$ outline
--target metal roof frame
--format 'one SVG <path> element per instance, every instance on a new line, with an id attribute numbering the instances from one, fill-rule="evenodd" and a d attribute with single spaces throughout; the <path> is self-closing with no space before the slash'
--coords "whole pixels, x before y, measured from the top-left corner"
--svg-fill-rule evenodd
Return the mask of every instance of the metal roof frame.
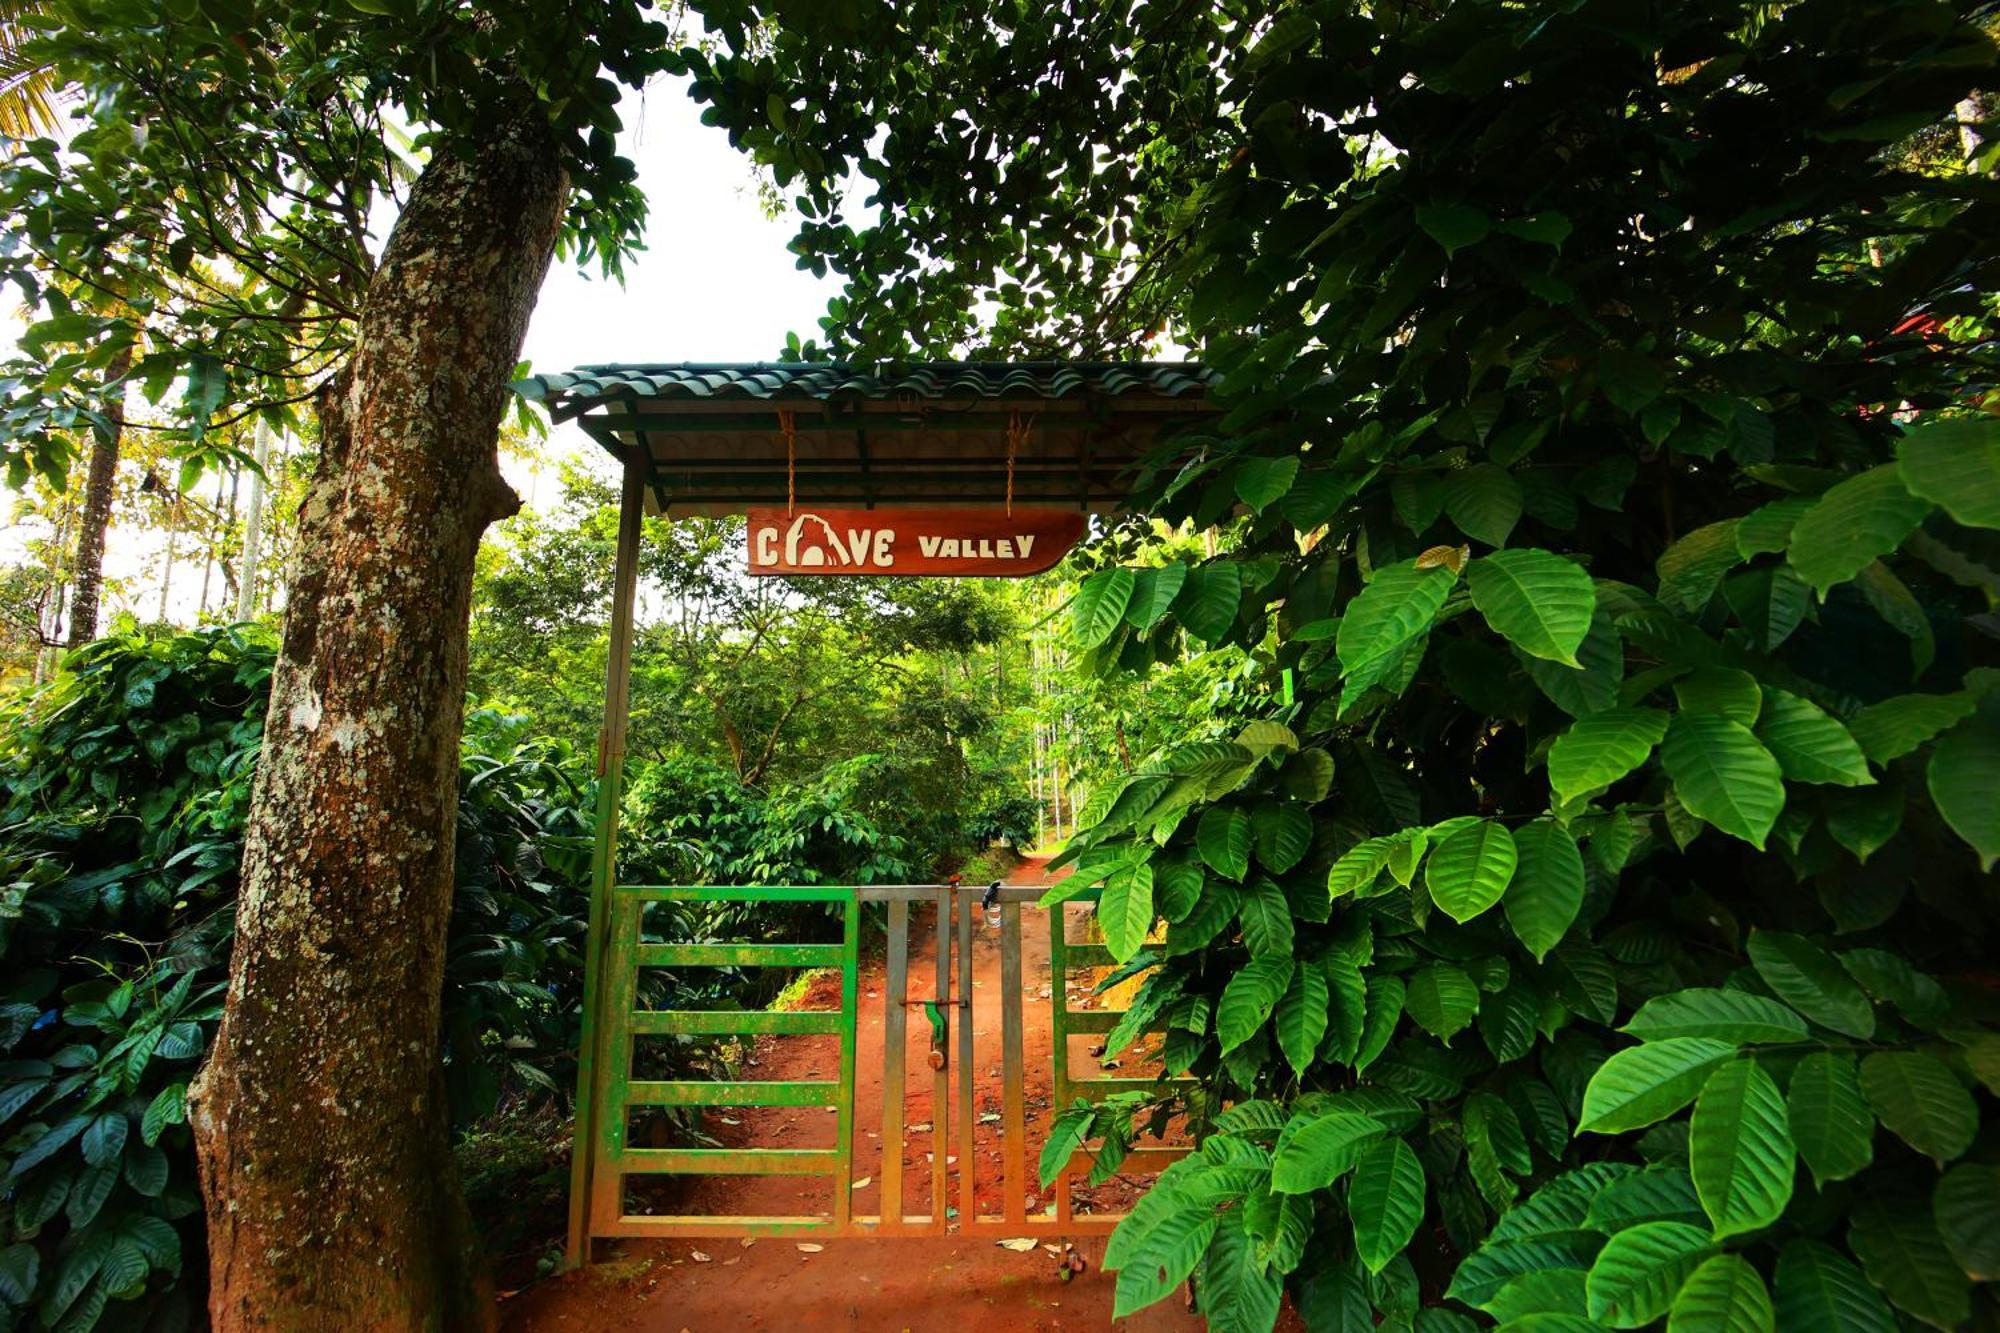
<path id="1" fill-rule="evenodd" d="M 624 466 L 641 472 L 649 513 L 728 515 L 763 505 L 874 507 L 999 505 L 1010 490 L 1015 504 L 1113 510 L 1123 502 L 1141 460 L 1160 443 L 1195 428 L 1219 410 L 1208 395 L 1216 373 L 1194 363 L 964 361 L 865 366 L 830 363 L 703 363 L 599 365 L 520 381 L 515 388 L 546 405 L 557 422 L 573 420 Z"/>

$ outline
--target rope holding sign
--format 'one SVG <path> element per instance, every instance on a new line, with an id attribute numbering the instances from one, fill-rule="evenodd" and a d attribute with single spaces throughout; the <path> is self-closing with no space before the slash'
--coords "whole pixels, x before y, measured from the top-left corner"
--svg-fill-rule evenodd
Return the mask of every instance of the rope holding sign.
<path id="1" fill-rule="evenodd" d="M 781 408 L 777 411 L 778 422 L 785 438 L 787 453 L 787 517 L 793 516 L 796 506 L 796 441 L 795 418 L 793 410 Z"/>
<path id="2" fill-rule="evenodd" d="M 1025 422 L 1020 412 L 1011 412 L 1007 432 L 1005 511 L 1010 518 L 1013 510 L 1015 464 L 1020 445 L 1024 442 L 1032 423 L 1032 415 Z"/>

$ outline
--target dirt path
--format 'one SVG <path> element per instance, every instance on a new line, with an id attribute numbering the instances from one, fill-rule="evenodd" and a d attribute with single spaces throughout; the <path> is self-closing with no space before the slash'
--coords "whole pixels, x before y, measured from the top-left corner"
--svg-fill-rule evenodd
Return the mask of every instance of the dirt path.
<path id="1" fill-rule="evenodd" d="M 1056 1258 L 1041 1246 L 1019 1253 L 989 1239 L 951 1236 L 830 1240 L 809 1251 L 790 1239 L 627 1242 L 604 1247 L 597 1267 L 535 1286 L 502 1306 L 509 1333 L 591 1329 L 659 1333 L 859 1329 L 931 1333 L 1026 1333 L 1045 1330 L 1195 1330 L 1202 1324 L 1174 1300 L 1112 1325 L 1112 1277 L 1100 1271 L 1101 1238 L 1076 1241 L 1088 1270 L 1068 1283 L 1059 1281 Z M 1002 987 L 997 932 L 982 929 L 975 936 L 972 967 L 977 1112 L 972 1161 L 979 1213 L 998 1214 L 1002 1207 L 1000 1005 L 979 1002 Z M 865 961 L 860 976 L 855 1088 L 854 1211 L 865 1216 L 881 1211 L 884 963 Z M 1023 910 L 1024 1093 L 1030 1130 L 1026 1156 L 1031 1176 L 1051 1107 L 1049 930 L 1043 912 Z M 791 1215 L 826 1211 L 832 1182 L 821 1177 L 703 1177 L 674 1195 L 651 1196 L 657 1211 L 678 1213 Z M 929 1214 L 932 1154 L 944 1150 L 942 1107 L 933 1107 L 926 1024 L 920 1008 L 911 1009 L 906 1056 L 904 1212 Z M 724 1145 L 799 1148 L 832 1147 L 835 1117 L 820 1109 L 783 1109 L 734 1113 L 710 1130 Z M 834 1077 L 839 1067 L 835 1038 L 766 1038 L 743 1077 L 778 1080 Z M 909 995 L 926 997 L 935 988 L 931 912 L 913 911 Z M 1075 1195 L 1077 1211 L 1121 1212 L 1138 1191 L 1138 1181 L 1115 1180 Z M 1095 1073 L 1088 1039 L 1076 1039 L 1071 1052 L 1073 1076 Z M 838 1008 L 837 982 L 810 991 L 801 1008 Z M 1011 884 L 1046 883 L 1040 860 L 1029 860 L 1009 878 Z M 1071 1008 L 1089 1004 L 1082 977 L 1071 978 Z M 1030 1182 L 1030 1213 L 1047 1204 Z"/>

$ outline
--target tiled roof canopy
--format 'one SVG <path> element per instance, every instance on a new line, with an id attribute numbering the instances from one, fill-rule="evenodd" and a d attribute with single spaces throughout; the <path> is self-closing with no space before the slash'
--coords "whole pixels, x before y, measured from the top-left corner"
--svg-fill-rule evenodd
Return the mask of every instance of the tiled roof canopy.
<path id="1" fill-rule="evenodd" d="M 1190 363 L 1023 362 L 932 362 L 872 368 L 821 363 L 608 365 L 528 378 L 515 387 L 545 404 L 557 421 L 575 420 L 622 463 L 639 462 L 647 471 L 651 512 L 722 515 L 787 502 L 789 470 L 798 503 L 825 506 L 996 505 L 1006 497 L 1010 433 L 1018 440 L 1012 467 L 1014 502 L 1108 510 L 1124 499 L 1135 463 L 1155 445 L 1216 410 L 1206 397 L 1213 373 Z M 794 443 L 789 449 L 779 414 L 792 413 Z"/>

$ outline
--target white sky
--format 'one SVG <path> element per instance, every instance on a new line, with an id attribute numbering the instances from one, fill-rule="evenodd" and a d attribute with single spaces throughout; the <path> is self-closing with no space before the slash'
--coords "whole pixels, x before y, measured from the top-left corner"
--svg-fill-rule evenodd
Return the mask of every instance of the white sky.
<path id="1" fill-rule="evenodd" d="M 606 361 L 775 361 L 789 331 L 810 337 L 839 284 L 797 269 L 788 249 L 792 220 L 764 216 L 748 157 L 731 147 L 723 130 L 701 125 L 698 108 L 679 81 L 660 80 L 645 93 L 627 95 L 620 146 L 633 161 L 651 204 L 644 249 L 628 261 L 623 285 L 559 261 L 550 268 L 522 350 L 536 372 L 558 372 Z M 107 573 L 113 582 L 106 611 L 138 610 L 144 619 L 158 613 L 158 535 L 114 527 L 107 548 Z M 556 499 L 553 467 L 534 474 L 510 461 L 509 476 L 528 504 L 546 506 Z M 0 560 L 19 561 L 27 534 L 14 528 L 9 494 L 0 490 Z M 546 448 L 550 461 L 577 452 L 594 455 L 597 448 L 574 426 L 556 428 Z M 195 618 L 196 579 L 176 574 L 171 617 L 187 623 Z M 0 344 L 10 346 L 19 327 L 18 312 L 0 313 Z"/>

